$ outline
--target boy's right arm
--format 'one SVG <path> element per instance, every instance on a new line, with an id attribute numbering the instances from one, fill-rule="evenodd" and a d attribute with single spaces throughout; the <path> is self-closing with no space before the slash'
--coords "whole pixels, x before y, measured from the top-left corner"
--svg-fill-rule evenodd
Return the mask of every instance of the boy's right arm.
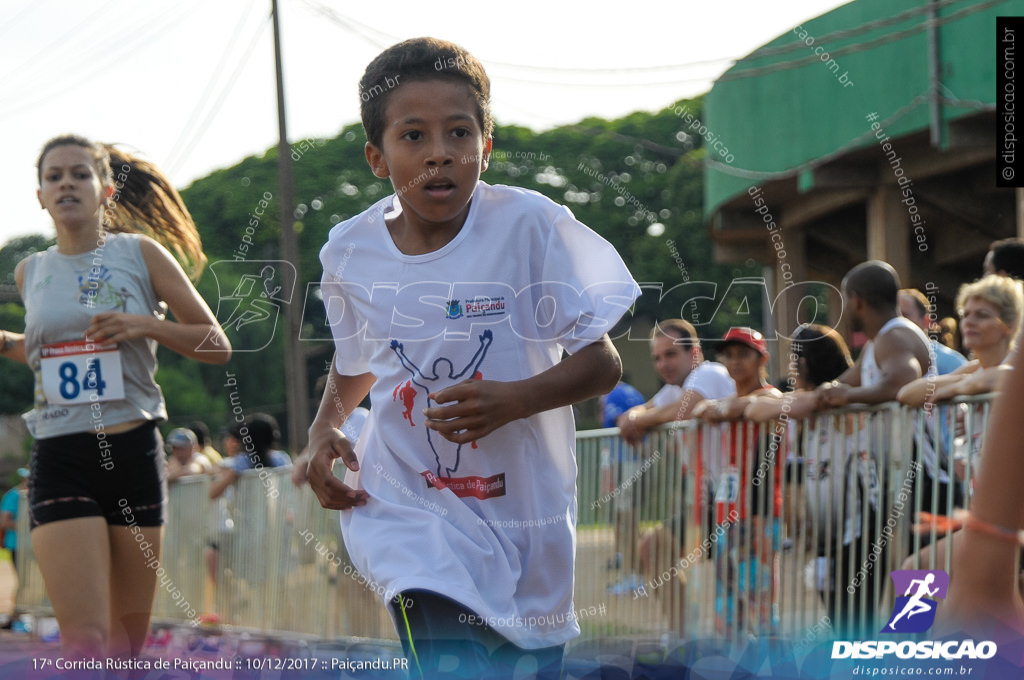
<path id="1" fill-rule="evenodd" d="M 352 489 L 334 476 L 333 469 L 335 460 L 340 458 L 347 467 L 354 471 L 359 469 L 351 441 L 341 433 L 340 428 L 351 412 L 367 395 L 375 380 L 371 372 L 355 376 L 342 376 L 337 371 L 335 361 L 332 360 L 328 380 L 319 409 L 309 431 L 309 451 L 308 480 L 323 507 L 342 510 L 364 505 L 368 497 L 365 491 Z"/>

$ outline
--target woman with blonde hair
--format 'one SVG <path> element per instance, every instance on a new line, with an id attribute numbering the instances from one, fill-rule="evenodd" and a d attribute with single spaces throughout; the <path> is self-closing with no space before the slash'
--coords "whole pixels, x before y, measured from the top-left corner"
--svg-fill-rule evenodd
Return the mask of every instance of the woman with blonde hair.
<path id="1" fill-rule="evenodd" d="M 0 356 L 28 364 L 36 374 L 35 406 L 25 417 L 36 444 L 31 463 L 29 502 L 33 546 L 60 628 L 64 656 L 74 659 L 137 656 L 145 642 L 155 594 L 167 500 L 165 461 L 157 424 L 166 418 L 164 399 L 155 379 L 157 345 L 163 345 L 187 357 L 210 363 L 225 363 L 231 357 L 230 343 L 184 270 L 197 277 L 205 260 L 196 228 L 178 193 L 152 164 L 109 146 L 70 135 L 50 139 L 38 157 L 38 201 L 54 220 L 56 245 L 19 262 L 14 275 L 26 307 L 25 334 L 0 331 Z M 168 308 L 176 320 L 165 319 Z"/>
<path id="2" fill-rule="evenodd" d="M 1020 282 L 1005 276 L 989 275 L 977 281 L 961 286 L 957 296 L 956 307 L 959 315 L 964 349 L 970 351 L 972 360 L 948 375 L 924 377 L 909 383 L 900 390 L 897 398 L 904 404 L 920 407 L 930 403 L 947 400 L 959 395 L 981 394 L 997 390 L 1009 366 L 1007 360 L 1014 340 L 1019 330 L 1024 306 L 1024 293 Z"/>
<path id="3" fill-rule="evenodd" d="M 1024 291 L 1020 282 L 1005 276 L 993 274 L 960 287 L 955 304 L 960 317 L 964 348 L 971 351 L 972 360 L 952 373 L 942 376 L 928 376 L 909 383 L 898 393 L 898 399 L 909 406 L 924 407 L 962 395 L 982 394 L 999 391 L 1011 368 L 1010 357 L 1024 312 Z M 903 564 L 904 569 L 929 568 L 946 569 L 947 561 L 948 541 L 956 542 L 957 533 L 952 533 L 937 542 L 933 549 L 920 551 L 908 557 Z M 974 469 L 979 466 L 985 429 L 981 411 L 976 411 L 972 434 L 964 458 L 970 457 Z M 957 459 L 957 474 L 962 477 L 965 471 L 965 461 Z M 949 442 L 943 442 L 943 448 L 950 449 Z M 944 513 L 946 509 L 939 507 L 937 512 Z M 948 526 L 955 529 L 955 521 Z"/>

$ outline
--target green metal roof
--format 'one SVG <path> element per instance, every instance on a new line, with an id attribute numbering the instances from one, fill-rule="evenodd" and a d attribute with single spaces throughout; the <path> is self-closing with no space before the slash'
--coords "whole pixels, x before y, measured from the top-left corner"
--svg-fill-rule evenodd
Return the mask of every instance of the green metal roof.
<path id="1" fill-rule="evenodd" d="M 716 135 L 734 157 L 729 165 L 708 147 L 705 189 L 705 215 L 708 219 L 723 204 L 756 183 L 800 175 L 813 165 L 850 150 L 875 143 L 867 115 L 874 112 L 891 139 L 929 127 L 928 0 L 857 0 L 795 28 L 738 62 L 718 80 L 704 101 L 705 147 Z M 996 55 L 996 16 L 1024 16 L 1024 0 L 942 0 L 938 3 L 940 53 L 942 68 L 943 119 L 945 123 L 995 105 Z"/>

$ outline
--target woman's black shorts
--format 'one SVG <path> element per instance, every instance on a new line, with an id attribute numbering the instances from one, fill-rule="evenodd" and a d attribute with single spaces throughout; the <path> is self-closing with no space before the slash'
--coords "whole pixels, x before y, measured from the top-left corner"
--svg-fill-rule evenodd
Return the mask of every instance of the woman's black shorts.
<path id="1" fill-rule="evenodd" d="M 109 525 L 152 527 L 165 524 L 167 500 L 166 466 L 161 435 L 153 421 L 126 432 L 108 435 L 92 431 L 36 440 L 30 465 L 29 492 L 29 509 L 32 528 L 52 522 L 83 517 L 104 517 Z"/>

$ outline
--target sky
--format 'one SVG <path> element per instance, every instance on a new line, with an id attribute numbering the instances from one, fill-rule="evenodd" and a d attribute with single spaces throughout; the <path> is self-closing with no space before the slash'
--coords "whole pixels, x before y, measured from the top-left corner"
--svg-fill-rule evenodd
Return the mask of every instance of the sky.
<path id="1" fill-rule="evenodd" d="M 248 156 L 261 154 L 277 143 L 276 87 L 269 0 L 91 0 L 5 0 L 0 6 L 0 142 L 6 153 L 0 172 L 6 218 L 0 221 L 0 245 L 15 236 L 54 233 L 52 222 L 37 203 L 35 163 L 43 143 L 57 135 L 71 132 L 101 141 L 122 144 L 156 163 L 180 190 L 216 169 L 232 166 Z M 492 81 L 492 108 L 497 122 L 543 130 L 591 116 L 613 119 L 638 110 L 657 111 L 678 100 L 704 93 L 734 61 L 807 20 L 846 3 L 833 0 L 789 0 L 784 3 L 744 0 L 717 2 L 636 0 L 607 7 L 537 0 L 456 5 L 431 2 L 350 3 L 339 0 L 280 0 L 288 141 L 335 136 L 342 127 L 358 121 L 358 80 L 369 61 L 387 46 L 408 38 L 429 35 L 461 44 L 482 61 Z"/>

